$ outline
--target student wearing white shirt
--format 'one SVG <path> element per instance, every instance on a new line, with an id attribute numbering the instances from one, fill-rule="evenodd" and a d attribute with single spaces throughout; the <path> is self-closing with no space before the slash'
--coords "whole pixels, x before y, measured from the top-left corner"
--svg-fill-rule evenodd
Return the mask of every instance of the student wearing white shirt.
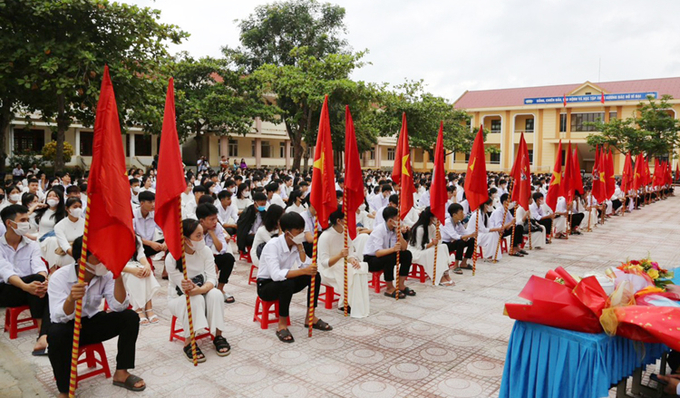
<path id="1" fill-rule="evenodd" d="M 462 269 L 472 269 L 472 266 L 467 265 L 467 261 L 473 257 L 475 242 L 474 243 L 475 232 L 468 233 L 462 223 L 466 215 L 461 205 L 456 202 L 448 206 L 448 212 L 449 216 L 446 221 L 444 226 L 441 231 L 442 240 L 447 246 L 450 253 L 455 253 L 455 262 L 453 266 L 453 272 L 457 274 L 463 274 Z"/>
<path id="2" fill-rule="evenodd" d="M 47 345 L 46 335 L 49 327 L 49 319 L 47 289 L 47 269 L 41 259 L 39 245 L 33 240 L 29 239 L 24 236 L 30 228 L 29 223 L 28 209 L 21 205 L 12 205 L 3 209 L 0 213 L 3 229 L 6 229 L 0 238 L 0 307 L 16 307 L 25 305 L 29 306 L 32 318 L 37 321 L 39 329 L 39 338 L 33 349 L 33 355 L 45 355 L 45 349 Z"/>
<path id="3" fill-rule="evenodd" d="M 253 195 L 254 203 L 252 204 L 241 213 L 237 222 L 237 241 L 238 247 L 241 252 L 247 252 L 248 248 L 252 246 L 255 234 L 262 223 L 262 217 L 267 208 L 267 199 L 265 194 L 261 192 L 255 192 Z"/>
<path id="4" fill-rule="evenodd" d="M 491 209 L 492 201 L 490 198 L 488 201 L 480 205 L 480 211 L 476 210 L 472 212 L 467 225 L 467 233 L 470 234 L 476 232 L 478 214 L 481 214 L 478 225 L 478 233 L 477 244 L 481 247 L 485 259 L 492 259 L 495 253 L 499 238 L 500 227 L 496 228 L 491 228 L 487 214 Z"/>
<path id="5" fill-rule="evenodd" d="M 55 225 L 54 230 L 59 247 L 57 253 L 62 257 L 54 265 L 66 265 L 75 262 L 72 253 L 72 243 L 77 238 L 83 235 L 85 226 L 85 219 L 81 218 L 82 212 L 82 203 L 79 198 L 71 197 L 66 202 L 65 207 L 68 215 Z"/>
<path id="6" fill-rule="evenodd" d="M 545 228 L 547 234 L 552 234 L 553 221 L 556 217 L 555 213 L 548 214 L 543 210 L 542 206 L 544 203 L 544 194 L 540 192 L 533 192 L 532 198 L 534 202 L 529 206 L 529 210 L 531 214 L 531 218 L 535 220 Z M 546 239 L 546 244 L 550 244 L 550 241 Z"/>
<path id="7" fill-rule="evenodd" d="M 385 208 L 389 207 L 398 208 L 399 204 L 399 197 L 397 194 L 389 195 L 389 201 L 387 205 L 382 207 L 377 210 L 375 219 L 373 227 L 374 229 L 381 225 L 385 223 L 385 219 L 382 216 L 382 212 L 383 214 Z"/>
<path id="8" fill-rule="evenodd" d="M 155 210 L 155 193 L 148 191 L 139 193 L 139 199 L 140 207 L 133 211 L 133 225 L 135 232 L 142 240 L 144 251 L 146 257 L 151 257 L 158 253 L 167 251 L 167 246 L 164 242 L 164 239 L 157 239 L 157 234 L 159 229 L 154 220 Z"/>
<path id="9" fill-rule="evenodd" d="M 512 227 L 514 224 L 515 226 L 514 241 L 512 242 L 513 248 L 511 256 L 522 257 L 529 254 L 520 247 L 523 240 L 524 229 L 522 224 L 515 225 L 513 216 L 511 212 L 515 204 L 511 202 L 508 194 L 503 194 L 500 199 L 500 206 L 493 211 L 490 217 L 489 222 L 490 227 L 494 229 L 500 228 L 501 240 L 508 236 L 512 236 Z M 497 259 L 502 259 L 502 254 L 499 249 Z M 505 206 L 507 202 L 508 207 L 506 212 Z"/>
<path id="10" fill-rule="evenodd" d="M 279 234 L 280 230 L 279 225 L 279 221 L 284 212 L 283 208 L 277 205 L 271 205 L 264 214 L 262 224 L 258 229 L 255 235 L 251 252 L 251 259 L 254 265 L 259 266 L 259 257 L 264 247 L 271 239 Z"/>
<path id="11" fill-rule="evenodd" d="M 139 316 L 132 309 L 127 309 L 128 305 L 127 293 L 122 278 L 113 279 L 112 275 L 96 256 L 88 252 L 85 267 L 85 284 L 78 283 L 78 267 L 74 264 L 60 268 L 51 276 L 48 289 L 51 317 L 51 323 L 48 335 L 49 349 L 48 353 L 59 392 L 59 397 L 67 397 L 69 389 L 70 365 L 76 301 L 83 298 L 82 317 L 82 325 L 80 333 L 80 346 L 102 342 L 118 336 L 116 363 L 116 370 L 113 376 L 113 384 L 134 391 L 143 391 L 146 386 L 142 379 L 129 373 L 128 369 L 134 368 L 136 345 L 139 329 Z M 73 253 L 75 258 L 81 258 L 82 238 L 77 238 L 73 244 Z M 103 299 L 107 300 L 111 312 L 99 311 Z"/>
<path id="12" fill-rule="evenodd" d="M 216 205 L 218 212 L 218 220 L 219 222 L 229 235 L 236 235 L 238 217 L 238 209 L 232 200 L 233 194 L 228 189 L 224 189 L 217 195 L 218 201 Z"/>
<path id="13" fill-rule="evenodd" d="M 42 253 L 42 257 L 48 262 L 50 268 L 54 267 L 61 260 L 61 256 L 56 253 L 59 247 L 57 239 L 54 232 L 54 226 L 66 216 L 63 191 L 59 188 L 50 188 L 46 195 L 46 201 L 47 207 L 37 210 L 35 219 L 38 224 L 38 237 Z"/>
<path id="14" fill-rule="evenodd" d="M 234 266 L 235 258 L 231 252 L 231 248 L 227 240 L 223 229 L 218 220 L 218 209 L 213 205 L 208 203 L 204 203 L 197 206 L 196 213 L 204 232 L 206 246 L 210 248 L 213 254 L 215 263 L 219 271 L 217 289 L 223 293 L 225 303 L 235 303 L 234 296 L 225 291 L 224 287 L 228 282 Z"/>
<path id="15" fill-rule="evenodd" d="M 404 282 L 410 270 L 412 262 L 412 254 L 408 249 L 407 244 L 400 231 L 396 231 L 398 224 L 398 210 L 393 207 L 386 207 L 382 214 L 384 223 L 373 229 L 364 248 L 364 259 L 368 264 L 370 272 L 377 272 L 382 271 L 387 285 L 385 295 L 391 297 L 396 298 L 397 286 L 399 290 L 399 298 L 403 298 L 417 295 L 414 291 L 405 286 Z M 398 251 L 400 255 L 400 261 L 399 276 L 396 288 L 394 282 L 394 270 L 396 263 L 396 257 Z"/>
<path id="16" fill-rule="evenodd" d="M 193 361 L 191 345 L 189 323 L 187 311 L 185 294 L 189 295 L 191 304 L 194 330 L 208 329 L 214 337 L 213 342 L 218 356 L 225 356 L 230 354 L 230 345 L 221 334 L 225 327 L 224 320 L 224 312 L 223 295 L 215 286 L 217 282 L 216 268 L 212 252 L 205 244 L 203 228 L 197 220 L 191 219 L 185 219 L 182 223 L 184 239 L 185 261 L 188 280 L 183 278 L 183 269 L 182 260 L 178 261 L 170 255 L 166 256 L 165 264 L 169 274 L 168 297 L 168 307 L 172 315 L 176 317 L 183 326 L 186 339 L 183 351 L 188 361 Z M 206 358 L 200 349 L 196 347 L 198 362 L 205 362 Z"/>
<path id="17" fill-rule="evenodd" d="M 193 188 L 193 196 L 194 200 L 187 202 L 186 206 L 183 207 L 182 218 L 184 219 L 189 218 L 196 219 L 196 208 L 199 203 L 199 199 L 204 195 L 207 194 L 207 189 L 202 185 L 198 185 Z"/>
<path id="18" fill-rule="evenodd" d="M 235 203 L 238 210 L 238 215 L 240 216 L 244 210 L 254 203 L 251 197 L 251 190 L 248 183 L 241 183 L 237 189 L 236 198 L 232 201 Z"/>
<path id="19" fill-rule="evenodd" d="M 392 187 L 388 184 L 383 184 L 380 189 L 380 193 L 375 195 L 372 202 L 369 203 L 371 211 L 375 211 L 378 212 L 378 210 L 388 205 L 390 196 L 392 192 Z M 380 216 L 380 214 L 376 213 L 376 221 Z"/>
<path id="20" fill-rule="evenodd" d="M 141 186 L 140 188 L 140 182 L 137 178 L 133 178 L 129 180 L 131 195 L 131 202 L 136 205 L 140 205 L 139 204 L 138 194 L 140 193 Z"/>
<path id="21" fill-rule="evenodd" d="M 266 193 L 268 197 L 268 202 L 270 205 L 275 204 L 285 209 L 286 204 L 281 197 L 277 192 L 279 191 L 279 185 L 275 182 L 273 182 L 266 185 Z"/>
<path id="22" fill-rule="evenodd" d="M 297 190 L 293 190 L 290 194 L 285 212 L 295 212 L 299 214 L 302 214 L 307 211 L 307 208 L 303 201 L 301 191 Z"/>
<path id="23" fill-rule="evenodd" d="M 419 264 L 423 267 L 425 271 L 437 285 L 448 286 L 456 284 L 451 280 L 448 272 L 449 260 L 449 252 L 447 246 L 441 242 L 436 235 L 436 226 L 439 222 L 436 217 L 432 214 L 430 208 L 426 207 L 421 213 L 412 230 L 408 248 L 412 255 L 412 262 Z M 437 256 L 436 271 L 435 269 L 435 250 L 438 250 Z"/>
<path id="24" fill-rule="evenodd" d="M 279 237 L 270 240 L 265 246 L 260 257 L 260 263 L 257 276 L 257 292 L 261 300 L 270 301 L 279 300 L 279 321 L 276 334 L 280 341 L 287 343 L 294 343 L 294 338 L 288 329 L 289 307 L 293 295 L 309 287 L 311 283 L 311 276 L 316 274 L 313 302 L 315 308 L 317 305 L 321 279 L 316 266 L 311 265 L 311 260 L 305 253 L 302 243 L 305 239 L 304 234 L 304 221 L 298 213 L 287 213 L 281 216 L 279 223 L 282 233 Z M 325 331 L 333 330 L 331 326 L 314 315 L 313 321 L 313 328 Z M 308 307 L 311 301 L 308 293 Z"/>

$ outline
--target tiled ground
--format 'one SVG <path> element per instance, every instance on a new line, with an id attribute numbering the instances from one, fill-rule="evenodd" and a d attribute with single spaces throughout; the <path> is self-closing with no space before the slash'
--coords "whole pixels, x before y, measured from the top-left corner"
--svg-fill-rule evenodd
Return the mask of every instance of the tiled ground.
<path id="1" fill-rule="evenodd" d="M 518 300 L 517 295 L 531 274 L 544 275 L 548 269 L 561 265 L 574 274 L 598 272 L 627 258 L 639 258 L 649 254 L 664 266 L 680 266 L 680 253 L 677 248 L 680 229 L 680 199 L 673 197 L 622 217 L 614 218 L 590 233 L 553 244 L 524 258 L 505 257 L 497 264 L 479 263 L 477 276 L 455 276 L 457 286 L 445 288 L 408 282 L 419 295 L 397 302 L 371 292 L 371 316 L 364 319 L 344 318 L 338 310 L 319 309 L 317 314 L 336 328 L 330 333 L 316 332 L 310 340 L 301 326 L 305 311 L 303 294 L 295 297 L 291 312 L 296 343 L 288 345 L 277 341 L 273 329 L 262 330 L 251 320 L 256 294 L 254 285 L 247 285 L 248 265 L 239 261 L 230 284 L 238 303 L 226 305 L 225 315 L 228 327 L 225 334 L 232 346 L 232 355 L 218 358 L 206 340 L 199 342 L 209 360 L 195 368 L 181 356 L 181 342 L 168 342 L 170 315 L 166 308 L 165 288 L 153 300 L 161 319 L 159 325 L 142 327 L 137 349 L 137 367 L 134 372 L 146 380 L 148 387 L 143 393 L 133 393 L 112 386 L 111 380 L 99 376 L 81 383 L 78 393 L 84 397 L 211 397 L 215 396 L 246 397 L 489 397 L 498 395 L 507 344 L 513 321 L 502 315 L 503 303 Z M 50 396 L 56 393 L 48 359 L 28 356 L 35 338 L 34 332 L 26 332 L 11 341 L 5 333 L 0 339 L 0 396 Z M 106 343 L 110 365 L 115 368 L 115 341 Z"/>

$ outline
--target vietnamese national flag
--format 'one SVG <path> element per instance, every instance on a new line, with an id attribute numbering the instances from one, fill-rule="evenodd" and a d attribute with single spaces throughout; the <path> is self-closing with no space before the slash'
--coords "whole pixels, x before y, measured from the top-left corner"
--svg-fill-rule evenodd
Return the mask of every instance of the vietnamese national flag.
<path id="1" fill-rule="evenodd" d="M 448 200 L 444 164 L 445 153 L 443 141 L 443 122 L 440 122 L 440 127 L 437 142 L 435 147 L 434 162 L 434 166 L 432 180 L 432 184 L 430 188 L 430 208 L 433 215 L 442 223 L 445 221 L 446 211 L 446 204 Z"/>
<path id="2" fill-rule="evenodd" d="M 345 196 L 343 199 L 343 204 L 346 208 L 347 216 L 346 228 L 348 228 L 348 233 L 351 239 L 355 239 L 357 234 L 356 229 L 356 212 L 359 207 L 364 201 L 364 190 L 363 177 L 361 167 L 354 126 L 349 106 L 346 106 L 345 141 Z"/>
<path id="3" fill-rule="evenodd" d="M 524 132 L 521 132 L 520 140 L 514 163 L 510 173 L 510 175 L 514 180 L 518 180 L 520 175 L 521 165 L 521 158 L 524 154 L 528 159 L 528 148 L 524 136 Z"/>
<path id="4" fill-rule="evenodd" d="M 599 147 L 596 147 L 596 156 L 592 172 L 592 196 L 601 204 L 606 198 L 606 193 L 604 183 L 604 177 L 603 162 L 602 158 L 605 154 L 601 154 Z"/>
<path id="5" fill-rule="evenodd" d="M 567 102 L 566 95 L 565 93 L 563 96 L 563 106 L 565 107 L 567 106 Z"/>
<path id="6" fill-rule="evenodd" d="M 648 185 L 652 183 L 652 178 L 649 165 L 649 160 L 647 156 L 645 156 L 644 159 L 643 167 L 644 175 L 644 185 Z"/>
<path id="7" fill-rule="evenodd" d="M 156 199 L 154 220 L 164 234 L 165 243 L 174 259 L 180 259 L 182 255 L 181 216 L 181 194 L 187 189 L 180 150 L 180 146 L 176 126 L 174 87 L 174 78 L 169 78 L 162 129 L 158 163 Z"/>
<path id="8" fill-rule="evenodd" d="M 338 206 L 335 188 L 334 168 L 330 124 L 328 109 L 328 97 L 326 94 L 321 112 L 313 165 L 312 181 L 310 197 L 310 203 L 316 211 L 318 221 L 323 229 L 328 228 L 328 222 L 330 214 L 337 210 Z"/>
<path id="9" fill-rule="evenodd" d="M 87 190 L 89 204 L 87 208 L 87 249 L 97 257 L 117 278 L 136 250 L 136 238 L 132 223 L 132 213 L 129 181 L 126 175 L 125 158 L 122 142 L 118 112 L 108 66 L 105 66 L 99 99 L 97 104 L 94 131 L 92 159 Z"/>
<path id="10" fill-rule="evenodd" d="M 530 166 L 527 155 L 522 155 L 520 162 L 521 167 L 520 170 L 520 178 L 516 181 L 515 186 L 517 194 L 517 202 L 521 207 L 527 211 L 529 211 L 529 205 L 531 194 Z M 513 188 L 513 196 L 515 191 Z"/>
<path id="11" fill-rule="evenodd" d="M 613 155 L 609 149 L 605 159 L 605 181 L 606 197 L 610 198 L 614 195 L 616 188 L 616 182 L 614 174 L 614 170 Z"/>
<path id="12" fill-rule="evenodd" d="M 641 153 L 636 157 L 635 166 L 633 180 L 633 189 L 637 191 L 643 186 L 645 185 L 644 180 L 644 176 L 643 163 L 644 161 L 643 156 Z"/>
<path id="13" fill-rule="evenodd" d="M 484 138 L 482 125 L 480 128 L 473 144 L 466 175 L 464 185 L 465 194 L 469 204 L 470 211 L 475 211 L 479 206 L 488 201 L 489 197 L 487 185 L 487 177 L 485 161 Z"/>
<path id="14" fill-rule="evenodd" d="M 403 220 L 414 205 L 413 198 L 413 193 L 415 192 L 413 172 L 411 164 L 409 142 L 406 117 L 405 112 L 402 115 L 402 125 L 398 140 L 395 156 L 395 160 L 392 173 L 392 180 L 400 186 L 400 218 Z"/>
<path id="15" fill-rule="evenodd" d="M 601 103 L 604 104 L 605 102 L 605 97 L 604 92 L 601 92 Z"/>
<path id="16" fill-rule="evenodd" d="M 559 196 L 561 196 L 563 191 L 562 180 L 563 175 L 562 174 L 562 144 L 560 139 L 559 143 L 557 156 L 553 170 L 547 194 L 545 200 L 545 202 L 550 208 L 554 212 L 556 208 L 556 204 Z"/>
<path id="17" fill-rule="evenodd" d="M 621 184 L 621 188 L 624 193 L 628 193 L 633 187 L 633 177 L 632 162 L 632 158 L 630 152 L 626 156 L 622 175 Z"/>
<path id="18" fill-rule="evenodd" d="M 568 145 L 568 149 L 566 152 L 566 156 L 565 163 L 562 180 L 562 191 L 561 189 L 562 194 L 565 198 L 567 203 L 571 203 L 574 195 L 573 177 L 572 158 L 572 154 L 571 141 Z"/>
<path id="19" fill-rule="evenodd" d="M 572 178 L 571 187 L 574 192 L 579 192 L 579 194 L 583 194 L 584 190 L 583 189 L 583 183 L 581 173 L 579 160 L 578 155 L 578 147 L 576 146 L 573 151 L 572 164 Z"/>
<path id="20" fill-rule="evenodd" d="M 657 186 L 661 185 L 660 184 L 660 176 L 661 166 L 659 161 L 656 157 L 655 160 L 654 172 L 652 176 L 652 185 Z"/>

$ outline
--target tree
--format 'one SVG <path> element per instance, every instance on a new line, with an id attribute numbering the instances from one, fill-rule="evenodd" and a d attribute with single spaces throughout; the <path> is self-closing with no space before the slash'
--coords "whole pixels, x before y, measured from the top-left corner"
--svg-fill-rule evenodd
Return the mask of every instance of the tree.
<path id="1" fill-rule="evenodd" d="M 104 65 L 108 63 L 115 89 L 122 127 L 134 125 L 159 125 L 163 115 L 148 104 L 162 102 L 166 83 L 160 67 L 167 56 L 166 42 L 178 43 L 188 35 L 175 26 L 159 23 L 160 11 L 125 4 L 111 3 L 105 0 L 7 0 L 3 13 L 5 18 L 15 20 L 13 30 L 21 32 L 23 51 L 14 53 L 16 65 L 28 65 L 24 69 L 11 71 L 21 76 L 17 81 L 28 93 L 21 102 L 27 111 L 39 111 L 47 122 L 56 122 L 56 141 L 55 170 L 61 170 L 64 165 L 63 154 L 65 133 L 74 120 L 92 126 Z"/>
<path id="2" fill-rule="evenodd" d="M 606 123 L 602 121 L 586 124 L 594 127 L 598 132 L 587 137 L 588 142 L 592 147 L 606 145 L 614 148 L 622 153 L 645 153 L 651 157 L 665 156 L 673 152 L 675 146 L 680 145 L 680 123 L 667 111 L 672 108 L 669 102 L 673 97 L 665 94 L 658 103 L 653 97 L 648 97 L 648 101 L 639 103 L 639 108 L 635 115 L 626 119 L 613 119 Z"/>
<path id="3" fill-rule="evenodd" d="M 320 3 L 314 0 L 291 0 L 256 7 L 255 12 L 247 18 L 239 22 L 241 47 L 234 49 L 224 46 L 223 51 L 228 58 L 252 72 L 264 64 L 280 66 L 295 64 L 295 56 L 290 53 L 296 48 L 306 47 L 308 55 L 313 56 L 319 59 L 331 54 L 346 54 L 347 41 L 338 36 L 347 31 L 344 23 L 345 9 L 329 3 Z"/>
<path id="4" fill-rule="evenodd" d="M 180 139 L 184 140 L 191 134 L 195 134 L 198 139 L 203 133 L 208 131 L 218 135 L 245 135 L 253 130 L 253 118 L 258 117 L 265 121 L 274 121 L 280 111 L 277 107 L 267 103 L 264 92 L 259 89 L 260 83 L 251 76 L 246 76 L 241 72 L 228 69 L 228 60 L 222 59 L 204 58 L 196 60 L 184 53 L 176 57 L 168 72 L 175 78 L 177 127 Z M 200 155 L 202 140 L 197 139 L 197 151 Z"/>

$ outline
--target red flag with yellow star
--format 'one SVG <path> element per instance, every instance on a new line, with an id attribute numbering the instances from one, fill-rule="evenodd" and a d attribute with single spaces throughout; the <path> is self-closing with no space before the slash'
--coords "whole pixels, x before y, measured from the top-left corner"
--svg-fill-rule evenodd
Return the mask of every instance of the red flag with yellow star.
<path id="1" fill-rule="evenodd" d="M 317 212 L 318 221 L 324 229 L 328 228 L 328 222 L 330 214 L 337 210 L 338 204 L 335 190 L 334 169 L 332 147 L 330 124 L 328 110 L 328 96 L 326 95 L 324 101 L 320 117 L 319 128 L 315 150 L 310 198 L 310 203 Z"/>
<path id="2" fill-rule="evenodd" d="M 413 172 L 411 164 L 409 143 L 406 116 L 404 112 L 402 115 L 402 126 L 399 135 L 395 156 L 395 161 L 392 174 L 392 180 L 400 186 L 400 218 L 404 219 L 413 206 L 413 193 L 415 192 Z"/>
<path id="3" fill-rule="evenodd" d="M 641 153 L 636 157 L 635 166 L 633 180 L 633 189 L 637 191 L 643 186 L 646 185 L 644 179 L 644 164 L 643 166 L 644 160 L 643 156 Z"/>
<path id="4" fill-rule="evenodd" d="M 632 189 L 633 185 L 633 175 L 632 162 L 632 158 L 630 152 L 626 156 L 622 175 L 621 184 L 621 188 L 624 193 L 628 193 Z"/>
<path id="5" fill-rule="evenodd" d="M 548 206 L 554 211 L 555 211 L 557 201 L 558 197 L 562 195 L 563 188 L 562 185 L 562 144 L 560 139 L 558 147 L 558 151 L 549 186 L 545 201 Z"/>
<path id="6" fill-rule="evenodd" d="M 489 199 L 487 184 L 487 178 L 485 158 L 483 128 L 481 125 L 478 133 L 474 141 L 465 178 L 464 188 L 466 197 L 469 203 L 470 211 L 475 211 L 478 207 Z"/>
<path id="7" fill-rule="evenodd" d="M 518 180 L 516 182 L 513 190 L 513 194 L 517 193 L 516 194 L 516 199 L 512 200 L 517 202 L 520 206 L 528 211 L 529 207 L 529 200 L 531 196 L 531 190 L 530 169 L 528 157 L 525 155 L 521 155 L 520 163 L 519 176 Z"/>
<path id="8" fill-rule="evenodd" d="M 606 196 L 609 200 L 614 194 L 616 189 L 616 182 L 614 172 L 614 166 L 613 155 L 610 149 L 606 154 L 605 161 L 605 184 Z"/>
<path id="9" fill-rule="evenodd" d="M 438 218 L 441 222 L 445 221 L 447 198 L 447 190 L 445 176 L 446 172 L 444 167 L 445 155 L 443 140 L 443 122 L 441 122 L 437 141 L 435 149 L 435 159 L 432 180 L 432 184 L 430 190 L 430 206 L 432 214 Z"/>
<path id="10" fill-rule="evenodd" d="M 606 198 L 605 184 L 604 173 L 604 164 L 603 159 L 604 153 L 601 153 L 600 148 L 596 146 L 596 156 L 592 172 L 592 196 L 596 199 L 598 203 L 602 203 Z"/>
<path id="11" fill-rule="evenodd" d="M 567 203 L 571 203 L 573 199 L 574 195 L 573 173 L 574 173 L 572 165 L 573 162 L 572 157 L 572 151 L 571 142 L 569 142 L 565 157 L 565 164 L 562 178 L 563 178 L 561 186 L 562 188 L 562 195 L 566 198 Z"/>

